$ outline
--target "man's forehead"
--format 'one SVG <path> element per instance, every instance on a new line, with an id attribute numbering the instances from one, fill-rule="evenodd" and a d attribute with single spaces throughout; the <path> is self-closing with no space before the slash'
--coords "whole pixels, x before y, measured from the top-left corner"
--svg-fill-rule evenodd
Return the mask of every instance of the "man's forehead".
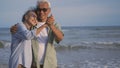
<path id="1" fill-rule="evenodd" d="M 49 7 L 48 3 L 39 3 L 38 6 L 40 8 L 44 8 L 42 7 L 47 8 Z"/>

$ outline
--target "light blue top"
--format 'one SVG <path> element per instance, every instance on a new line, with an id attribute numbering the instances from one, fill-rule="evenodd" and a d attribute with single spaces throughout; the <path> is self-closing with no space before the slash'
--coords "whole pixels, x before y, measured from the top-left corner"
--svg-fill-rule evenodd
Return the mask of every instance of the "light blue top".
<path id="1" fill-rule="evenodd" d="M 9 63 L 9 68 L 17 68 L 19 64 L 21 64 L 27 68 L 30 68 L 32 61 L 32 55 L 31 42 L 31 38 L 32 40 L 35 36 L 36 29 L 29 31 L 23 23 L 18 23 L 17 25 L 17 29 L 18 29 L 16 33 L 14 34 L 12 34 L 12 38 L 11 49 L 11 53 Z"/>

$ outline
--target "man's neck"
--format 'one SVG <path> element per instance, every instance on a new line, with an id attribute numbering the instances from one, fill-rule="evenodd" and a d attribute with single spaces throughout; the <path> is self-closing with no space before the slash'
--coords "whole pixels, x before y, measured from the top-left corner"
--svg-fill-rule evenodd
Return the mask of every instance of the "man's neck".
<path id="1" fill-rule="evenodd" d="M 37 20 L 42 23 L 42 22 L 46 22 L 47 19 L 43 19 L 41 20 Z"/>

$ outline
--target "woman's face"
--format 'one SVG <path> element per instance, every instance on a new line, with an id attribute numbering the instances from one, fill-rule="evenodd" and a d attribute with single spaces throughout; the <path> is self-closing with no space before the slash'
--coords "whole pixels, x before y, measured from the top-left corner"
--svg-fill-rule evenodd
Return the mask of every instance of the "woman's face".
<path id="1" fill-rule="evenodd" d="M 37 21 L 37 15 L 33 12 L 29 12 L 27 21 L 31 26 L 35 26 L 38 22 Z"/>

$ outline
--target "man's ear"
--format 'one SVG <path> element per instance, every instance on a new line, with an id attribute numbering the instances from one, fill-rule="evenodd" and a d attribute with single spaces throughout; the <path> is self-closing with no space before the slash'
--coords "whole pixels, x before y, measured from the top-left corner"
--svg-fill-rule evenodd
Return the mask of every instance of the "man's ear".
<path id="1" fill-rule="evenodd" d="M 51 9 L 49 9 L 48 12 L 48 17 L 50 17 L 51 13 Z"/>

